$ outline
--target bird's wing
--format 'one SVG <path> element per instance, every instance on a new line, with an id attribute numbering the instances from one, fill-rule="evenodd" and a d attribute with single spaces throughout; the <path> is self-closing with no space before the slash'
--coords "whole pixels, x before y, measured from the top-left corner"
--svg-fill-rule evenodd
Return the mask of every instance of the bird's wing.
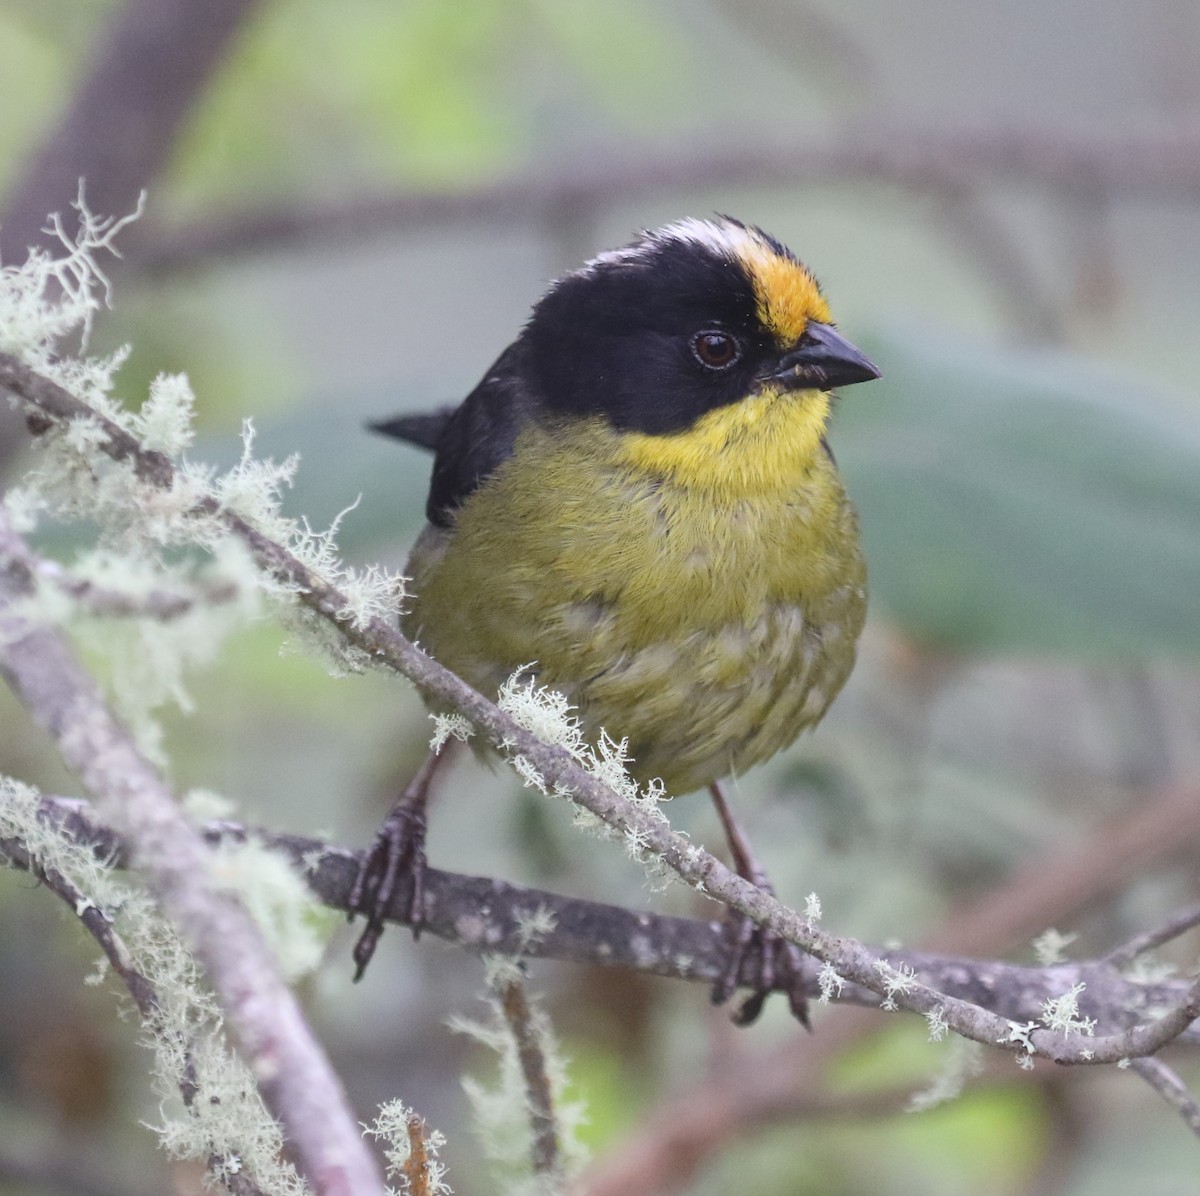
<path id="1" fill-rule="evenodd" d="M 437 452 L 425 512 L 431 524 L 444 527 L 451 525 L 454 511 L 511 455 L 518 433 L 535 406 L 523 369 L 525 349 L 520 340 L 507 348 L 481 381 L 457 408 L 444 408 L 428 413 L 400 416 L 370 425 L 375 430 Z"/>

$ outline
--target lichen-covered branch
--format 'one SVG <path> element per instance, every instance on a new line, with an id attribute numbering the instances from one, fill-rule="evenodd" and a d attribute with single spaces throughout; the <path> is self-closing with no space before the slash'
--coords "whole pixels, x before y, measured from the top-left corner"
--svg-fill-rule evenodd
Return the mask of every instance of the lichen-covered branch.
<path id="1" fill-rule="evenodd" d="M 497 978 L 494 985 L 502 1014 L 513 1038 L 525 1086 L 527 1108 L 531 1131 L 531 1162 L 533 1174 L 553 1181 L 560 1177 L 559 1132 L 555 1113 L 551 1081 L 536 1022 L 537 1015 L 530 1002 L 523 977 L 513 971 Z"/>
<path id="2" fill-rule="evenodd" d="M 163 1033 L 158 996 L 152 983 L 134 964 L 131 954 L 107 914 L 56 868 L 43 867 L 30 857 L 23 862 L 51 892 L 55 893 L 72 911 L 98 944 L 114 973 L 121 979 L 137 1009 L 143 1024 L 152 1035 Z M 227 1159 L 211 1156 L 208 1163 L 210 1177 L 217 1178 L 233 1196 L 265 1196 L 249 1174 Z M 197 1094 L 194 1081 L 186 1081 L 180 1087 L 185 1107 L 192 1108 Z M 0 854 L 17 853 L 16 861 L 23 852 L 20 845 L 7 841 L 0 844 Z M 190 1054 L 190 1043 L 182 1049 Z"/>
<path id="3" fill-rule="evenodd" d="M 287 1128 L 304 1171 L 318 1192 L 351 1196 L 383 1191 L 382 1177 L 362 1141 L 337 1078 L 308 1027 L 291 992 L 279 977 L 260 931 L 238 901 L 220 890 L 210 875 L 206 846 L 190 827 L 165 784 L 109 710 L 95 682 L 85 673 L 58 629 L 37 624 L 21 606 L 34 589 L 35 560 L 0 508 L 0 671 L 36 721 L 50 733 L 64 759 L 98 801 L 102 815 L 123 835 L 133 862 L 200 959 L 220 997 L 231 1028 L 271 1110 Z"/>
<path id="4" fill-rule="evenodd" d="M 195 514 L 213 519 L 241 541 L 275 586 L 295 594 L 299 602 L 339 632 L 345 642 L 367 659 L 405 675 L 427 694 L 461 712 L 495 748 L 520 760 L 548 788 L 567 796 L 630 845 L 639 858 L 663 863 L 692 887 L 723 902 L 825 962 L 841 979 L 877 994 L 887 1009 L 903 1008 L 939 1020 L 956 1033 L 985 1044 L 1002 1046 L 1023 1059 L 1038 1055 L 1063 1063 L 1102 1063 L 1152 1053 L 1182 1033 L 1200 1012 L 1200 983 L 1191 986 L 1167 1012 L 1121 1032 L 1095 1038 L 1082 1033 L 1084 1022 L 1064 1013 L 1045 1022 L 1016 1023 L 972 1002 L 935 989 L 895 963 L 895 953 L 880 954 L 848 937 L 832 935 L 735 874 L 718 859 L 673 830 L 654 806 L 626 799 L 581 765 L 577 756 L 537 738 L 519 722 L 408 641 L 391 618 L 359 610 L 339 586 L 208 494 L 195 500 Z M 133 436 L 100 417 L 48 379 L 11 368 L 13 360 L 0 355 L 0 382 L 53 422 L 88 419 L 98 431 L 97 446 L 117 459 L 128 461 L 148 484 L 170 488 L 174 469 L 160 454 L 147 455 Z"/>
<path id="5" fill-rule="evenodd" d="M 424 931 L 480 954 L 547 959 L 627 969 L 710 986 L 724 965 L 727 946 L 721 922 L 638 911 L 519 886 L 495 879 L 428 869 Z M 1037 1020 L 1047 1003 L 1081 983 L 1086 985 L 1086 1011 L 1103 1027 L 1119 1028 L 1134 1025 L 1146 1010 L 1174 1005 L 1185 999 L 1190 983 L 1181 979 L 1140 980 L 1123 975 L 1102 959 L 1037 967 L 944 953 L 868 948 L 876 954 L 886 954 L 896 968 L 906 966 L 934 990 L 984 1007 L 1017 1024 Z M 200 829 L 210 845 L 252 838 L 290 857 L 319 901 L 344 912 L 361 857 L 355 851 L 317 839 L 283 834 L 226 821 L 209 823 Z M 127 856 L 121 838 L 99 821 L 89 802 L 52 796 L 42 800 L 41 811 L 78 842 L 91 844 L 99 856 L 123 867 Z M 879 1007 L 881 996 L 861 986 L 847 984 L 836 1000 L 841 1003 Z M 0 853 L 22 867 L 19 845 L 0 841 Z M 815 998 L 820 993 L 815 964 L 806 971 L 806 991 Z M 402 925 L 408 911 L 398 895 L 389 919 Z M 532 938 L 528 933 L 529 918 L 536 912 L 545 929 Z M 1200 1030 L 1180 1036 L 1186 1042 L 1200 1041 Z"/>

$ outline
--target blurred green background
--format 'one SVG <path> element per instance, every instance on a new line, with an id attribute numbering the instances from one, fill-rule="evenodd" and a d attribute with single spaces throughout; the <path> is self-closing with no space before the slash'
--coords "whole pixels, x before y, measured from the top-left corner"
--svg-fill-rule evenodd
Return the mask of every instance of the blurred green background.
<path id="1" fill-rule="evenodd" d="M 420 524 L 429 459 L 364 432 L 366 419 L 457 400 L 481 377 L 552 277 L 647 226 L 719 209 L 760 224 L 789 244 L 820 276 L 840 326 L 882 366 L 884 381 L 846 392 L 831 440 L 863 518 L 873 605 L 858 671 L 819 731 L 737 785 L 746 824 L 785 900 L 820 893 L 829 927 L 876 941 L 920 942 L 1043 863 L 1050 872 L 1076 849 L 1095 862 L 1088 899 L 1037 924 L 1081 933 L 1073 952 L 1099 952 L 1197 893 L 1198 826 L 1184 827 L 1116 879 L 1104 851 L 1168 794 L 1200 777 L 1200 22 L 1195 0 L 887 4 L 880 0 L 511 0 L 228 3 L 229 30 L 152 165 L 88 183 L 93 201 L 149 187 L 147 215 L 114 265 L 115 309 L 98 320 L 93 349 L 133 343 L 121 387 L 134 404 L 158 371 L 187 371 L 200 398 L 198 458 L 231 463 L 242 418 L 253 415 L 263 454 L 303 457 L 288 509 L 322 526 L 361 495 L 340 539 L 350 561 L 400 563 Z M 1194 1192 L 1195 1140 L 1129 1073 L 1004 1078 L 1004 1082 L 939 1113 L 734 1127 L 671 1190 L 692 1192 L 1093 1194 Z M 23 875 L 0 875 L 0 1191 L 189 1191 L 196 1178 L 170 1169 L 137 1121 L 154 1117 L 130 1026 L 114 1019 L 112 994 L 80 986 L 92 952 L 75 926 Z M 196 713 L 169 717 L 174 782 L 224 792 L 249 820 L 362 844 L 423 752 L 430 728 L 414 695 L 388 676 L 331 678 L 268 624 L 248 628 L 193 686 Z M 397 1094 L 449 1134 L 450 1183 L 461 1193 L 491 1191 L 469 1131 L 458 1075 L 488 1065 L 441 1025 L 446 1012 L 473 1013 L 483 972 L 463 953 L 391 932 L 364 984 L 351 987 L 346 933 L 304 995 L 362 1116 Z M 736 1037 L 701 990 L 545 964 L 535 968 L 593 1114 L 589 1135 L 599 1160 L 621 1156 L 641 1126 L 726 1064 L 805 1045 L 779 1009 Z M 36 235 L 27 211 L 64 210 L 74 194 L 45 180 L 79 174 L 63 131 L 125 19 L 171 14 L 166 0 L 0 0 L 0 247 L 10 263 Z M 714 914 L 677 891 L 655 899 L 620 852 L 574 835 L 567 812 L 463 761 L 432 822 L 433 863 L 614 901 Z M 924 1082 L 946 1052 L 898 1020 L 842 1061 L 865 1086 Z M 59 793 L 77 791 L 7 693 L 0 694 L 0 769 Z M 705 801 L 673 804 L 677 824 L 711 844 L 719 837 Z M 116 79 L 124 132 L 157 101 Z M 7 481 L 20 475 L 25 437 L 10 422 L 1 449 Z"/>

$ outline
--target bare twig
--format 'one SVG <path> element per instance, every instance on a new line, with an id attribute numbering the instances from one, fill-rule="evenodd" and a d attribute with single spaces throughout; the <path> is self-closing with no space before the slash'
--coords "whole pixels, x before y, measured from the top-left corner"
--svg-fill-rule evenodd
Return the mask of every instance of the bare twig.
<path id="1" fill-rule="evenodd" d="M 936 209 L 935 218 L 939 231 L 954 235 L 956 246 L 970 257 L 974 257 L 984 277 L 1001 296 L 1004 314 L 1012 327 L 1031 343 L 1047 344 L 1061 340 L 1064 326 L 1062 307 L 1037 273 L 1021 238 L 1011 234 L 998 216 L 986 206 L 986 198 L 978 188 L 959 178 L 946 178 L 936 187 L 931 180 L 930 189 Z"/>
<path id="2" fill-rule="evenodd" d="M 85 75 L 57 125 L 47 137 L 8 198 L 1 218 L 4 261 L 21 260 L 27 247 L 41 241 L 46 212 L 63 210 L 75 196 L 80 178 L 87 180 L 89 201 L 97 212 L 129 211 L 141 190 L 157 176 L 173 149 L 180 128 L 237 33 L 258 6 L 261 0 L 213 0 L 199 5 L 187 0 L 128 0 L 102 32 Z"/>
<path id="3" fill-rule="evenodd" d="M 1194 1134 L 1200 1138 L 1200 1105 L 1174 1070 L 1157 1058 L 1148 1057 L 1132 1059 L 1129 1066 L 1177 1111 Z"/>
<path id="4" fill-rule="evenodd" d="M 1169 919 L 1159 926 L 1136 936 L 1107 954 L 1103 961 L 1117 969 L 1128 966 L 1137 957 L 1178 937 L 1200 924 L 1200 903 L 1179 910 Z"/>
<path id="5" fill-rule="evenodd" d="M 0 671 L 36 720 L 51 734 L 68 766 L 75 770 L 128 843 L 134 860 L 161 904 L 199 957 L 220 997 L 232 1031 L 259 1084 L 266 1103 L 285 1126 L 303 1170 L 319 1192 L 350 1196 L 383 1191 L 376 1163 L 364 1145 L 337 1078 L 308 1027 L 291 992 L 281 980 L 259 930 L 240 903 L 219 891 L 211 878 L 206 847 L 186 822 L 167 787 L 108 709 L 99 688 L 83 670 L 60 633 L 20 614 L 20 603 L 33 591 L 34 558 L 0 509 Z"/>
<path id="6" fill-rule="evenodd" d="M 1001 888 L 956 913 L 930 940 L 939 950 L 970 952 L 981 948 L 993 954 L 1028 941 L 1052 924 L 1059 924 L 1108 895 L 1115 894 L 1152 865 L 1187 851 L 1200 841 L 1200 797 L 1194 784 L 1178 783 L 1137 791 L 1122 809 L 1073 846 L 1038 854 L 1008 878 Z"/>
<path id="7" fill-rule="evenodd" d="M 1074 131 L 948 132 L 874 125 L 824 139 L 745 145 L 740 137 L 722 152 L 669 145 L 625 153 L 593 152 L 563 163 L 555 172 L 502 180 L 472 191 L 387 194 L 340 202 L 266 207 L 154 232 L 147 228 L 128 260 L 131 268 L 159 272 L 193 267 L 198 261 L 376 235 L 389 229 L 413 233 L 426 228 L 471 223 L 542 225 L 546 212 L 583 206 L 601 210 L 624 199 L 725 186 L 808 186 L 870 182 L 900 186 L 919 194 L 941 195 L 945 189 L 986 182 L 1008 186 L 1038 186 L 1072 194 L 1137 195 L 1191 200 L 1200 185 L 1200 135 L 1185 133 L 1118 137 L 1105 132 L 1087 136 Z"/>
<path id="8" fill-rule="evenodd" d="M 560 1176 L 559 1132 L 554 1107 L 553 1095 L 535 1012 L 530 1005 L 523 978 L 507 973 L 495 983 L 501 1010 L 515 1044 L 525 1086 L 527 1108 L 532 1132 L 531 1157 L 533 1175 L 553 1180 Z"/>
<path id="9" fill-rule="evenodd" d="M 401 1166 L 401 1173 L 407 1184 L 407 1196 L 430 1196 L 430 1167 L 431 1161 L 426 1123 L 423 1117 L 411 1111 L 406 1117 L 406 1125 L 410 1150 L 409 1156 Z"/>

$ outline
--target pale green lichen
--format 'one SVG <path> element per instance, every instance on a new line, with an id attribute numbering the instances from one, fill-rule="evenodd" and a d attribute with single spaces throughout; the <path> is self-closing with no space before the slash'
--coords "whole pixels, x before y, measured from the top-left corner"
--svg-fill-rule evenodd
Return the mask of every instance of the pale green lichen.
<path id="1" fill-rule="evenodd" d="M 1043 1002 L 1041 1020 L 1048 1029 L 1055 1031 L 1061 1031 L 1064 1037 L 1076 1033 L 1093 1036 L 1096 1024 L 1095 1019 L 1081 1017 L 1078 1005 L 1078 997 L 1086 988 L 1086 983 L 1078 982 L 1060 997 L 1048 999 Z"/>
<path id="2" fill-rule="evenodd" d="M 388 1189 L 389 1196 L 409 1196 L 414 1190 L 414 1179 L 426 1196 L 452 1196 L 452 1190 L 445 1181 L 446 1168 L 437 1155 L 446 1142 L 440 1131 L 425 1128 L 423 1119 L 398 1099 L 381 1104 L 375 1121 L 364 1127 L 364 1133 L 382 1142 L 388 1174 L 399 1186 Z"/>
<path id="3" fill-rule="evenodd" d="M 906 1106 L 907 1112 L 923 1112 L 943 1104 L 960 1096 L 969 1080 L 983 1070 L 983 1050 L 982 1045 L 957 1036 L 949 1042 L 945 1061 L 942 1067 L 931 1079 L 925 1088 L 911 1096 Z"/>
<path id="4" fill-rule="evenodd" d="M 504 1196 L 557 1196 L 570 1190 L 570 1180 L 586 1163 L 587 1153 L 578 1136 L 586 1116 L 583 1104 L 566 1096 L 568 1088 L 567 1064 L 543 1010 L 530 999 L 530 1029 L 543 1062 L 551 1096 L 559 1159 L 556 1175 L 534 1174 L 531 1161 L 533 1153 L 529 1098 L 519 1052 L 520 1046 L 502 1011 L 499 994 L 507 982 L 525 983 L 518 961 L 505 957 L 490 957 L 487 962 L 490 994 L 486 998 L 487 1018 L 476 1020 L 457 1017 L 450 1019 L 451 1028 L 474 1039 L 496 1055 L 496 1071 L 490 1082 L 468 1077 L 463 1084 L 472 1105 L 476 1128 Z"/>
<path id="5" fill-rule="evenodd" d="M 222 1014 L 194 958 L 146 892 L 127 875 L 115 873 L 89 846 L 63 834 L 52 821 L 38 817 L 39 794 L 11 778 L 0 777 L 0 837 L 19 840 L 39 867 L 60 874 L 112 923 L 125 955 L 124 963 L 147 979 L 156 997 L 155 1016 L 142 1025 L 142 1042 L 152 1053 L 152 1082 L 160 1103 L 160 1116 L 153 1128 L 171 1156 L 217 1163 L 217 1171 L 244 1170 L 268 1196 L 301 1196 L 310 1190 L 283 1157 L 283 1136 L 263 1104 L 251 1073 L 224 1041 Z M 194 1095 L 186 1105 L 180 1095 L 184 1087 Z M 108 971 L 106 965 L 92 975 L 94 983 Z"/>

